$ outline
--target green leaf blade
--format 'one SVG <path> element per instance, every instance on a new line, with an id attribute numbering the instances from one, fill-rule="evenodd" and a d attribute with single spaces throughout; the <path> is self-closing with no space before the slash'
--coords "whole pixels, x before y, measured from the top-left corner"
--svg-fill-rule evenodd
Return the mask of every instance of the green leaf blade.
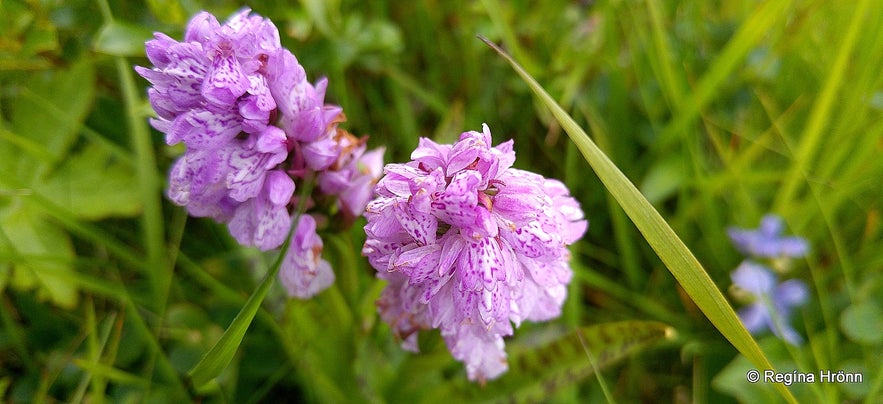
<path id="1" fill-rule="evenodd" d="M 217 342 L 187 374 L 194 387 L 198 390 L 202 390 L 212 387 L 211 382 L 220 375 L 232 360 L 240 345 L 248 328 L 249 327 L 275 279 L 281 265 L 281 259 L 279 259 L 269 272 L 255 291 L 248 300 Z"/>
<path id="2" fill-rule="evenodd" d="M 137 57 L 144 56 L 145 52 L 144 43 L 152 37 L 151 31 L 141 27 L 124 23 L 117 21 L 113 21 L 104 25 L 100 30 L 93 44 L 93 49 L 98 52 L 113 56 L 126 57 Z"/>
<path id="3" fill-rule="evenodd" d="M 19 290 L 36 289 L 38 296 L 42 299 L 47 299 L 57 306 L 68 309 L 74 309 L 78 301 L 77 286 L 65 281 L 73 271 L 74 250 L 69 237 L 65 232 L 44 219 L 42 213 L 28 205 L 19 203 L 6 208 L 0 208 L 0 227 L 3 233 L 0 237 L 0 256 L 56 256 L 58 260 L 45 261 L 37 260 L 20 260 L 12 265 L 11 286 Z"/>
<path id="4" fill-rule="evenodd" d="M 65 70 L 59 70 L 50 75 L 33 75 L 24 85 L 20 94 L 11 105 L 10 124 L 10 131 L 26 138 L 31 142 L 43 146 L 45 154 L 53 157 L 55 161 L 60 161 L 74 142 L 91 107 L 95 94 L 95 68 L 89 59 L 83 58 Z M 35 170 L 28 173 L 18 172 L 27 175 L 20 178 L 35 178 L 50 168 L 41 164 L 38 171 L 34 168 L 34 163 L 28 164 L 21 163 L 18 170 Z M 15 147 L 1 155 L 16 161 L 26 158 Z"/>
<path id="5" fill-rule="evenodd" d="M 596 145 L 566 111 L 508 54 L 492 42 L 480 37 L 480 39 L 506 59 L 562 126 L 605 186 L 621 206 L 668 269 L 704 314 L 732 345 L 750 360 L 759 369 L 769 369 L 773 368 L 755 341 L 745 328 L 723 295 L 692 253 L 674 231 L 634 185 Z M 795 402 L 793 395 L 783 384 L 775 384 L 777 390 L 790 402 Z"/>
<path id="6" fill-rule="evenodd" d="M 58 204 L 81 219 L 92 220 L 102 219 L 111 216 L 132 216 L 143 209 L 138 196 L 140 191 L 136 183 L 130 180 L 135 174 L 131 168 L 113 159 L 106 150 L 102 150 L 99 146 L 91 145 L 81 152 L 68 158 L 59 170 L 55 171 L 39 189 L 42 195 L 51 195 Z"/>

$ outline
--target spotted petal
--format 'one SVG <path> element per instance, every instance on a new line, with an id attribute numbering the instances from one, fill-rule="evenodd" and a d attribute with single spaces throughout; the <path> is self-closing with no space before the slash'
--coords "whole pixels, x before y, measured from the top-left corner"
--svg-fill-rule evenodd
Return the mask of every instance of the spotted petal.
<path id="1" fill-rule="evenodd" d="M 399 222 L 404 230 L 421 246 L 425 246 L 435 242 L 438 222 L 433 215 L 426 213 L 420 212 L 409 204 L 405 202 L 399 202 L 394 207 L 394 211 Z"/>
<path id="2" fill-rule="evenodd" d="M 280 269 L 280 278 L 289 295 L 304 299 L 311 297 L 330 286 L 334 280 L 334 274 L 329 263 L 320 257 L 323 246 L 322 240 L 316 232 L 316 221 L 311 215 L 302 215 L 298 220 L 297 228 L 292 236 L 291 243 Z"/>
<path id="3" fill-rule="evenodd" d="M 438 278 L 436 270 L 441 253 L 441 247 L 436 244 L 428 246 L 421 246 L 400 254 L 393 265 L 393 269 L 400 271 L 408 277 L 411 284 L 419 284 L 423 283 L 430 278 Z"/>
<path id="4" fill-rule="evenodd" d="M 222 113 L 209 111 L 204 109 L 194 109 L 176 118 L 173 122 L 166 138 L 167 144 L 175 144 L 182 141 L 190 148 L 201 149 L 217 148 L 222 147 L 234 139 L 241 130 L 240 119 L 237 115 L 227 112 Z"/>
<path id="5" fill-rule="evenodd" d="M 245 202 L 238 206 L 232 219 L 227 225 L 231 234 L 241 245 L 254 246 L 265 252 L 281 245 L 288 231 L 291 222 L 286 208 L 272 204 L 267 198 L 261 195 Z"/>

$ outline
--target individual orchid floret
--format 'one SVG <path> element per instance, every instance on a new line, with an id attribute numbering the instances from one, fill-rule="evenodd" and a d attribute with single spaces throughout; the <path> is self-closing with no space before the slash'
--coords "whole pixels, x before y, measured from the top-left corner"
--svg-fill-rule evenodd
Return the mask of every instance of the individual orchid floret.
<path id="1" fill-rule="evenodd" d="M 747 255 L 760 258 L 799 258 L 805 256 L 809 250 L 808 242 L 804 238 L 795 236 L 781 236 L 784 225 L 780 216 L 769 214 L 762 218 L 760 226 L 757 230 L 752 230 L 732 227 L 728 229 L 728 234 L 731 240 L 738 250 Z"/>
<path id="2" fill-rule="evenodd" d="M 245 201 L 236 208 L 234 215 L 228 225 L 231 234 L 241 245 L 255 246 L 264 251 L 275 248 L 283 243 L 291 223 L 287 208 L 291 200 L 295 185 L 292 179 L 280 170 L 273 170 L 268 173 L 262 182 L 263 186 L 256 196 Z"/>
<path id="3" fill-rule="evenodd" d="M 572 272 L 568 264 L 570 254 L 567 248 L 584 234 L 588 225 L 576 200 L 572 198 L 563 183 L 512 167 L 515 157 L 512 140 L 492 147 L 490 130 L 484 124 L 482 132 L 464 132 L 454 145 L 439 144 L 422 137 L 408 164 L 386 164 L 383 177 L 375 188 L 376 197 L 365 209 L 367 239 L 362 251 L 377 271 L 377 276 L 390 282 L 377 302 L 381 317 L 389 324 L 406 349 L 416 350 L 416 333 L 421 329 L 438 328 L 453 356 L 465 364 L 469 379 L 482 381 L 499 377 L 507 368 L 504 341 L 523 320 L 541 321 L 559 317 Z"/>
<path id="4" fill-rule="evenodd" d="M 320 256 L 323 246 L 323 242 L 316 232 L 316 222 L 314 218 L 306 213 L 299 217 L 296 229 L 292 237 L 291 242 L 282 263 L 280 270 L 280 278 L 289 295 L 304 299 L 309 298 L 330 286 L 334 280 L 334 275 L 329 263 Z"/>
<path id="5" fill-rule="evenodd" d="M 293 54 L 286 49 L 280 49 L 268 56 L 265 69 L 269 85 L 268 89 L 277 103 L 279 115 L 279 125 L 295 140 L 308 143 L 318 140 L 327 130 L 329 126 L 342 111 L 340 107 L 323 104 L 327 85 L 327 79 L 321 79 L 314 85 L 307 81 L 305 71 Z M 317 167 L 313 169 L 321 169 L 325 167 Z"/>
<path id="6" fill-rule="evenodd" d="M 384 148 L 380 148 L 366 151 L 366 137 L 358 138 L 343 130 L 339 130 L 335 135 L 334 144 L 339 150 L 334 161 L 330 164 L 328 168 L 320 173 L 317 180 L 320 191 L 329 195 L 339 195 L 337 207 L 343 214 L 343 220 L 351 222 L 362 214 L 366 205 L 372 199 L 374 186 L 382 174 Z"/>
<path id="7" fill-rule="evenodd" d="M 779 283 L 775 274 L 768 268 L 750 260 L 745 260 L 731 273 L 734 289 L 734 294 L 752 303 L 738 311 L 738 315 L 749 332 L 757 334 L 770 329 L 774 335 L 793 345 L 798 345 L 802 343 L 802 337 L 788 324 L 793 309 L 807 303 L 809 292 L 805 283 L 796 279 L 792 279 Z"/>

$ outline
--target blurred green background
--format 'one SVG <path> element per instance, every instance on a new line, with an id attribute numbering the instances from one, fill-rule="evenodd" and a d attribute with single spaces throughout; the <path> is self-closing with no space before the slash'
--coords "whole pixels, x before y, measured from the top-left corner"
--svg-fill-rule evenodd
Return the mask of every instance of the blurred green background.
<path id="1" fill-rule="evenodd" d="M 0 6 L 0 201 L 0 397 L 11 402 L 167 402 L 171 401 L 242 402 L 386 402 L 496 399 L 538 401 L 774 402 L 780 399 L 770 385 L 745 383 L 749 366 L 691 303 L 549 114 L 506 63 L 475 37 L 478 33 L 505 47 L 572 115 L 658 209 L 724 292 L 741 257 L 726 238 L 726 226 L 755 227 L 766 212 L 782 214 L 791 233 L 807 237 L 813 248 L 808 258 L 793 262 L 788 277 L 806 280 L 813 296 L 792 321 L 807 343 L 794 348 L 767 334 L 758 341 L 779 370 L 862 372 L 862 384 L 792 384 L 791 391 L 804 402 L 878 402 L 883 396 L 883 297 L 883 243 L 881 217 L 883 158 L 883 2 L 777 1 L 413 1 L 257 1 L 252 3 L 191 1 L 1 1 Z M 386 162 L 406 161 L 421 135 L 447 143 L 487 122 L 497 142 L 515 138 L 516 166 L 565 181 L 592 223 L 585 238 L 572 247 L 574 276 L 562 318 L 546 324 L 524 324 L 507 344 L 510 353 L 530 350 L 582 326 L 620 320 L 656 320 L 672 326 L 677 335 L 593 375 L 582 348 L 553 354 L 554 371 L 543 372 L 534 359 L 484 387 L 467 384 L 462 365 L 452 360 L 436 331 L 421 338 L 421 355 L 401 351 L 372 305 L 382 287 L 361 255 L 361 222 L 347 234 L 322 234 L 338 279 L 334 287 L 311 301 L 291 301 L 274 285 L 234 360 L 211 390 L 194 389 L 184 375 L 220 336 L 260 280 L 274 256 L 239 247 L 221 224 L 191 217 L 163 198 L 165 174 L 182 148 L 166 146 L 161 134 L 148 127 L 147 82 L 133 73 L 134 65 L 149 66 L 142 44 L 157 30 L 179 39 L 190 16 L 205 9 L 222 20 L 244 5 L 273 20 L 311 79 L 329 77 L 328 101 L 344 107 L 349 132 L 370 135 L 370 146 L 387 146 Z M 517 390 L 510 381 L 539 371 L 535 384 Z"/>

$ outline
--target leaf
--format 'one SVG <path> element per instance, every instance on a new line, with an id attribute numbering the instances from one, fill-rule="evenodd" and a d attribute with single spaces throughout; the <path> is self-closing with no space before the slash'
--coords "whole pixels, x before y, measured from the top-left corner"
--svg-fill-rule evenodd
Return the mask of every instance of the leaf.
<path id="1" fill-rule="evenodd" d="M 658 341 L 671 338 L 674 330 L 666 324 L 652 321 L 625 321 L 600 324 L 579 328 L 541 347 L 519 349 L 513 344 L 509 357 L 509 371 L 497 380 L 492 381 L 482 388 L 466 381 L 456 385 L 460 391 L 454 394 L 469 401 L 498 401 L 539 402 L 549 398 L 559 389 L 575 383 L 595 373 L 595 371 L 615 363 Z M 451 393 L 446 392 L 442 395 L 432 395 L 436 397 L 451 397 Z"/>
<path id="2" fill-rule="evenodd" d="M 212 387 L 211 382 L 222 373 L 232 359 L 239 347 L 246 332 L 275 279 L 281 265 L 282 258 L 284 253 L 280 253 L 280 257 L 248 300 L 217 342 L 187 374 L 195 388 L 199 391 L 203 391 Z"/>
<path id="3" fill-rule="evenodd" d="M 5 196 L 0 204 L 0 221 L 5 236 L 0 241 L 0 254 L 13 258 L 12 286 L 22 291 L 36 288 L 39 296 L 67 309 L 76 306 L 78 288 L 82 283 L 71 265 L 75 256 L 69 236 L 57 223 L 47 219 L 52 213 L 38 201 L 48 198 L 53 205 L 72 219 L 99 219 L 114 215 L 132 215 L 140 210 L 137 184 L 130 179 L 134 176 L 132 169 L 113 159 L 107 148 L 94 143 L 87 143 L 80 152 L 71 156 L 68 151 L 75 141 L 93 101 L 95 74 L 91 62 L 84 58 L 66 69 L 34 75 L 18 87 L 9 109 L 9 127 L 0 129 L 0 184 Z"/>
<path id="4" fill-rule="evenodd" d="M 864 301 L 866 302 L 856 303 L 851 305 L 844 310 L 840 318 L 840 327 L 844 334 L 851 340 L 864 345 L 875 345 L 883 342 L 883 334 L 879 331 L 883 330 L 883 313 L 880 308 L 872 301 Z"/>
<path id="5" fill-rule="evenodd" d="M 75 140 L 94 98 L 94 88 L 95 74 L 93 65 L 88 58 L 83 58 L 66 70 L 60 70 L 50 73 L 31 75 L 31 79 L 26 81 L 10 104 L 10 131 L 30 143 L 42 146 L 41 154 L 50 157 L 54 163 L 61 161 Z M 11 160 L 5 163 L 3 167 L 15 167 L 14 171 L 21 180 L 29 184 L 51 169 L 51 165 L 38 162 L 14 147 L 7 146 L 4 141 L 0 141 L 0 157 Z"/>
<path id="6" fill-rule="evenodd" d="M 851 374 L 861 374 L 864 379 L 862 383 L 841 383 L 837 386 L 850 398 L 856 401 L 870 397 L 873 382 L 867 382 L 873 379 L 875 374 L 879 375 L 883 370 L 879 367 L 874 371 L 870 371 L 860 359 L 848 359 L 836 365 L 835 369 L 842 370 Z M 872 363 L 872 359 L 867 362 Z M 876 376 L 878 381 L 880 376 Z M 870 402 L 870 400 L 865 400 L 865 402 Z"/>
<path id="7" fill-rule="evenodd" d="M 11 38 L 23 35 L 24 31 L 31 25 L 34 19 L 34 14 L 27 5 L 16 2 L 7 1 L 0 4 L 0 22 L 3 35 Z"/>
<path id="8" fill-rule="evenodd" d="M 145 42 L 152 38 L 152 32 L 142 27 L 118 21 L 111 21 L 103 26 L 99 31 L 93 43 L 93 49 L 97 52 L 103 53 L 108 55 L 126 57 L 136 57 L 145 55 Z"/>
<path id="9" fill-rule="evenodd" d="M 49 12 L 40 8 L 43 6 L 39 3 L 30 2 L 26 4 L 18 1 L 2 1 L 0 5 L 0 38 L 4 38 L 0 47 L 0 73 L 11 70 L 35 70 L 51 68 L 51 64 L 46 54 L 54 53 L 59 50 L 56 25 L 50 21 Z"/>
<path id="10" fill-rule="evenodd" d="M 133 181 L 135 174 L 131 167 L 114 160 L 109 151 L 93 144 L 76 155 L 69 157 L 59 169 L 54 171 L 44 184 L 37 186 L 41 194 L 51 196 L 54 202 L 83 219 L 93 220 L 105 218 L 109 216 L 131 216 L 142 210 L 137 182 Z"/>
<path id="11" fill-rule="evenodd" d="M 185 25 L 188 14 L 184 9 L 180 1 L 164 0 L 147 0 L 147 4 L 153 15 L 157 17 L 157 19 L 165 23 L 173 25 Z"/>
<path id="12" fill-rule="evenodd" d="M 147 378 L 126 372 L 117 368 L 100 363 L 95 363 L 78 358 L 73 358 L 73 365 L 77 366 L 95 375 L 102 376 L 115 383 L 133 386 L 145 389 L 151 386 L 151 381 Z"/>
<path id="13" fill-rule="evenodd" d="M 201 307 L 187 303 L 178 303 L 170 306 L 166 314 L 165 326 L 169 329 L 170 340 L 168 344 L 169 360 L 174 368 L 180 372 L 185 372 L 196 364 L 202 356 L 222 335 L 223 329 L 211 321 L 206 313 Z"/>
<path id="14" fill-rule="evenodd" d="M 42 218 L 42 214 L 23 204 L 16 203 L 0 210 L 0 224 L 5 236 L 0 239 L 0 256 L 35 256 L 39 257 L 50 256 L 52 260 L 24 259 L 13 265 L 11 286 L 19 290 L 28 290 L 36 288 L 39 298 L 50 300 L 58 306 L 69 309 L 75 307 L 77 300 L 77 286 L 67 281 L 73 271 L 70 265 L 74 258 L 74 252 L 68 235 Z"/>
<path id="15" fill-rule="evenodd" d="M 664 219 L 630 181 L 589 137 L 585 132 L 525 70 L 503 50 L 485 38 L 479 38 L 509 62 L 514 69 L 552 113 L 568 134 L 607 189 L 614 197 L 685 291 L 717 329 L 744 355 L 759 369 L 772 369 L 772 365 L 738 318 L 731 306 L 695 257 Z M 789 402 L 795 402 L 793 395 L 782 383 L 774 385 Z"/>
<path id="16" fill-rule="evenodd" d="M 773 403 L 782 402 L 782 396 L 775 391 L 773 383 L 764 382 L 764 369 L 758 369 L 743 356 L 739 355 L 723 368 L 711 381 L 711 385 L 715 390 L 730 395 L 743 403 Z M 779 370 L 784 373 L 791 373 L 799 369 L 791 358 L 784 343 L 776 337 L 770 336 L 760 340 L 759 344 Z M 823 401 L 820 396 L 815 396 L 810 384 L 793 383 L 790 388 L 800 402 L 816 402 Z M 760 380 L 756 382 L 748 382 L 748 371 L 759 371 Z M 815 372 L 815 383 L 819 382 L 817 369 L 803 369 L 802 373 Z"/>
<path id="17" fill-rule="evenodd" d="M 28 56 L 33 56 L 42 53 L 54 51 L 58 49 L 58 41 L 56 29 L 54 24 L 39 24 L 31 28 L 28 33 L 21 50 L 22 54 Z"/>
<path id="18" fill-rule="evenodd" d="M 744 403 L 771 403 L 778 402 L 778 396 L 769 384 L 761 383 L 751 383 L 747 381 L 747 376 L 748 372 L 757 369 L 742 355 L 738 356 L 719 373 L 712 380 L 712 385 L 715 390 L 729 395 Z M 766 350 L 772 354 L 778 350 L 772 351 Z"/>
<path id="19" fill-rule="evenodd" d="M 657 204 L 672 196 L 684 182 L 684 171 L 683 160 L 679 154 L 652 165 L 640 186 L 641 192 L 650 203 Z"/>

